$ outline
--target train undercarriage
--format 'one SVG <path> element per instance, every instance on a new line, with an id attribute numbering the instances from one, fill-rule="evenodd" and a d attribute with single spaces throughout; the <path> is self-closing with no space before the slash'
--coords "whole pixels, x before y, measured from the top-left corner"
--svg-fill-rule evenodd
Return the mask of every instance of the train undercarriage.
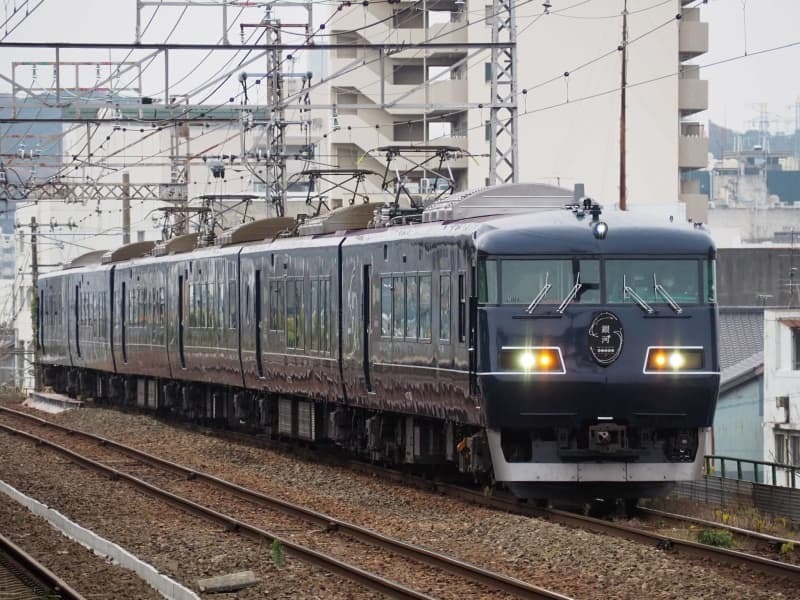
<path id="1" fill-rule="evenodd" d="M 236 430 L 283 439 L 294 439 L 311 443 L 332 444 L 354 455 L 380 464 L 437 467 L 470 477 L 479 482 L 488 482 L 491 475 L 491 461 L 484 431 L 443 421 L 312 400 L 304 397 L 290 397 L 226 386 L 112 374 L 100 371 L 51 366 L 45 366 L 42 372 L 44 384 L 58 393 L 117 406 L 137 409 L 207 426 Z"/>

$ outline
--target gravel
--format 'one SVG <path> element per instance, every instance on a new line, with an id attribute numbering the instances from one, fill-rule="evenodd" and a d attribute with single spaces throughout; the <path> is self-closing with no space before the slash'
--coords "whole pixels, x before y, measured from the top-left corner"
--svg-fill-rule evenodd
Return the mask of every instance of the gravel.
<path id="1" fill-rule="evenodd" d="M 51 418 L 63 424 L 99 434 L 284 499 L 468 561 L 576 598 L 771 598 L 797 598 L 796 589 L 760 574 L 716 565 L 706 561 L 679 558 L 648 546 L 562 526 L 537 519 L 500 513 L 346 470 L 188 432 L 146 416 L 126 414 L 106 409 L 86 408 Z M 107 535 L 178 579 L 193 585 L 195 578 L 250 568 L 266 581 L 263 585 L 241 593 L 236 598 L 265 597 L 369 597 L 369 593 L 290 559 L 280 572 L 265 559 L 266 549 L 250 548 L 243 552 L 237 547 L 249 544 L 221 532 L 137 494 L 109 491 L 106 481 L 91 483 L 95 477 L 24 443 L 1 436 L 0 449 L 25 455 L 29 470 L 1 466 L 0 476 L 14 485 L 14 480 L 29 482 L 31 494 L 49 503 L 58 498 L 68 506 L 66 512 L 88 527 Z M 96 504 L 72 499 L 80 493 L 82 498 L 106 494 L 115 510 L 112 518 Z"/>

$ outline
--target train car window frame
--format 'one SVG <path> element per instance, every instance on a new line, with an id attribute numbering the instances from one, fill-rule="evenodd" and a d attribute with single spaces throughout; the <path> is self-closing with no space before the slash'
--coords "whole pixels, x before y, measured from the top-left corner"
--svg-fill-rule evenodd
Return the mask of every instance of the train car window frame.
<path id="1" fill-rule="evenodd" d="M 438 291 L 439 301 L 439 327 L 438 338 L 440 343 L 450 343 L 452 336 L 452 326 L 451 322 L 452 304 L 452 290 L 451 271 L 440 272 L 439 277 L 439 287 Z M 442 284 L 446 282 L 446 287 Z"/>
<path id="2" fill-rule="evenodd" d="M 286 291 L 285 279 L 281 277 L 269 279 L 269 303 L 268 307 L 269 313 L 269 330 L 272 332 L 284 332 L 286 327 L 285 322 Z"/>
<path id="3" fill-rule="evenodd" d="M 418 280 L 418 312 L 419 310 L 418 321 L 419 335 L 418 340 L 423 343 L 430 343 L 432 339 L 432 315 L 433 297 L 432 276 L 430 272 L 420 272 Z M 423 291 L 423 287 L 427 287 L 427 301 L 424 301 Z M 427 285 L 423 285 L 426 281 Z"/>
<path id="4" fill-rule="evenodd" d="M 311 278 L 309 282 L 309 337 L 308 350 L 312 352 L 320 352 L 320 301 L 319 303 L 320 281 L 318 278 Z"/>
<path id="5" fill-rule="evenodd" d="M 510 306 L 528 306 L 545 288 L 546 283 L 550 286 L 539 302 L 540 306 L 559 305 L 573 287 L 578 273 L 582 285 L 571 302 L 587 306 L 603 304 L 603 291 L 604 273 L 603 262 L 599 257 L 591 255 L 572 256 L 568 255 L 558 255 L 542 257 L 527 256 L 499 256 L 479 262 L 479 302 L 483 305 Z M 481 297 L 481 262 L 498 262 L 495 302 L 484 302 Z M 526 289 L 519 288 L 512 290 L 509 286 L 518 284 L 524 280 L 516 273 L 510 271 L 512 267 L 524 269 L 529 276 Z M 486 285 L 489 286 L 491 274 L 487 273 Z M 487 288 L 486 299 L 490 300 L 491 296 Z M 534 277 L 538 278 L 535 283 L 530 283 Z M 506 285 L 507 278 L 511 282 Z"/>
<path id="6" fill-rule="evenodd" d="M 499 293 L 498 264 L 498 259 L 492 258 L 481 258 L 478 262 L 478 303 L 486 305 L 499 305 L 498 297 Z"/>
<path id="7" fill-rule="evenodd" d="M 700 264 L 701 258 L 694 256 L 667 256 L 663 257 L 641 256 L 620 257 L 604 260 L 604 280 L 605 300 L 608 305 L 636 305 L 636 300 L 632 297 L 625 298 L 622 274 L 613 272 L 617 264 L 630 263 L 641 268 L 638 272 L 625 270 L 625 282 L 648 304 L 662 306 L 668 305 L 668 301 L 663 295 L 655 291 L 653 279 L 654 273 L 658 282 L 679 306 L 695 306 L 703 304 L 705 284 L 703 280 L 703 270 Z M 681 273 L 678 266 L 693 267 L 693 273 L 688 268 Z M 656 264 L 663 268 L 655 269 Z M 635 277 L 629 278 L 629 274 Z"/>
<path id="8" fill-rule="evenodd" d="M 305 328 L 304 279 L 301 277 L 288 277 L 286 280 L 286 324 L 285 328 L 286 334 L 286 348 L 301 351 L 305 350 Z M 289 321 L 293 318 L 293 322 Z"/>
<path id="9" fill-rule="evenodd" d="M 331 279 L 327 277 L 320 279 L 320 304 L 321 308 L 320 319 L 320 351 L 327 354 L 331 353 L 331 335 L 332 331 L 331 322 L 332 315 L 331 294 Z"/>
<path id="10" fill-rule="evenodd" d="M 381 338 L 392 338 L 393 316 L 392 308 L 393 306 L 393 300 L 392 275 L 382 275 L 379 280 L 380 284 L 381 312 L 380 319 L 381 317 Z"/>
<path id="11" fill-rule="evenodd" d="M 392 323 L 392 338 L 400 340 L 404 339 L 405 329 L 405 276 L 395 273 L 392 277 L 392 312 L 393 316 Z"/>
<path id="12" fill-rule="evenodd" d="M 418 341 L 419 313 L 419 276 L 415 273 L 406 275 L 405 279 L 404 302 L 405 306 L 404 331 L 404 338 L 408 341 Z"/>

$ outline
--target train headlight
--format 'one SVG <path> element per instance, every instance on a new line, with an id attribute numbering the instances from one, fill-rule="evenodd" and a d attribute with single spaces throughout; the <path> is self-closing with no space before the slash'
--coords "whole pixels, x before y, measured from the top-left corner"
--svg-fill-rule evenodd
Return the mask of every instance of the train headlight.
<path id="1" fill-rule="evenodd" d="M 651 347 L 648 348 L 644 371 L 646 373 L 673 372 L 691 372 L 703 370 L 703 347 Z"/>
<path id="2" fill-rule="evenodd" d="M 556 347 L 502 347 L 499 358 L 499 366 L 504 371 L 528 373 L 532 374 L 543 373 L 564 373 L 565 370 L 560 348 Z"/>

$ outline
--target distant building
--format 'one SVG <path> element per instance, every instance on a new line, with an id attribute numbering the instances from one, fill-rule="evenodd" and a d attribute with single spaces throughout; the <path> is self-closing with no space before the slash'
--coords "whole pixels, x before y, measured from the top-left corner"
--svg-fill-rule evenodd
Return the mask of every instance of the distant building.
<path id="1" fill-rule="evenodd" d="M 714 421 L 714 454 L 723 456 L 800 466 L 800 309 L 720 309 L 722 379 L 720 395 Z M 776 484 L 783 485 L 788 483 L 788 473 L 778 468 Z M 772 483 L 770 470 L 760 470 L 759 481 Z M 752 468 L 744 476 L 753 477 Z"/>
<path id="2" fill-rule="evenodd" d="M 447 0 L 424 3 L 410 1 L 355 3 L 337 11 L 327 27 L 338 43 L 396 43 L 399 47 L 380 64 L 376 51 L 343 48 L 330 57 L 330 74 L 346 73 L 330 79 L 331 102 L 339 108 L 328 117 L 330 153 L 341 167 L 383 170 L 387 161 L 377 147 L 401 144 L 444 144 L 471 151 L 473 158 L 461 158 L 450 164 L 458 189 L 483 187 L 488 183 L 490 139 L 495 135 L 490 125 L 492 64 L 490 52 L 466 47 L 467 43 L 491 41 L 494 5 L 491 0 Z M 548 4 L 543 14 L 538 3 L 517 9 L 517 77 L 519 180 L 555 184 L 570 188 L 576 182 L 586 183 L 586 193 L 607 205 L 619 201 L 620 53 L 615 51 L 621 40 L 623 0 L 608 0 L 597 3 Z M 687 0 L 671 0 L 629 12 L 627 115 L 627 195 L 630 205 L 685 202 L 689 219 L 706 222 L 707 198 L 697 190 L 689 173 L 708 166 L 708 140 L 696 114 L 708 108 L 708 86 L 692 60 L 708 51 L 708 24 L 700 21 L 700 10 Z M 464 43 L 464 47 L 431 50 L 403 49 L 401 45 L 426 41 Z M 419 168 L 408 175 L 420 190 L 430 175 Z M 452 108 L 469 103 L 470 110 Z"/>

